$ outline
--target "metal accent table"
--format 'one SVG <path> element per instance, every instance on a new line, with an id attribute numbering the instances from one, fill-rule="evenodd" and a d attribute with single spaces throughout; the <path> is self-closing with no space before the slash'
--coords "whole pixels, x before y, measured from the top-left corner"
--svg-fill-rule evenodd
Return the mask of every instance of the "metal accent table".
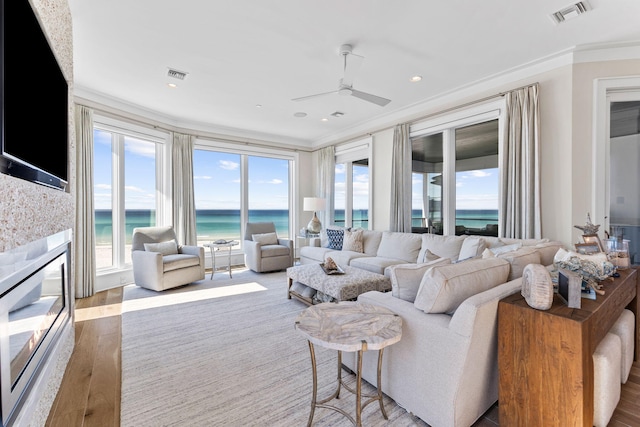
<path id="1" fill-rule="evenodd" d="M 381 368 L 384 348 L 399 341 L 402 334 L 402 318 L 384 307 L 349 301 L 335 303 L 322 303 L 308 307 L 296 318 L 295 327 L 308 341 L 310 351 L 313 374 L 313 389 L 310 415 L 308 421 L 308 427 L 312 424 L 315 408 L 324 408 L 333 410 L 342 414 L 358 427 L 362 425 L 361 414 L 363 408 L 377 400 L 384 419 L 388 419 L 383 405 L 381 383 Z M 331 396 L 321 400 L 317 400 L 317 369 L 313 344 L 338 351 L 338 367 L 337 388 Z M 362 361 L 363 351 L 378 350 L 377 379 L 377 393 L 373 395 L 362 395 L 361 385 L 362 381 Z M 349 387 L 342 381 L 342 351 L 357 352 L 356 391 Z M 356 396 L 356 412 L 355 419 L 340 408 L 326 403 L 338 397 L 342 386 Z M 369 399 L 362 404 L 362 397 Z"/>
<path id="2" fill-rule="evenodd" d="M 213 277 L 216 270 L 216 257 L 215 253 L 220 250 L 224 248 L 228 248 L 228 267 L 229 277 L 232 278 L 231 263 L 231 255 L 232 247 L 238 245 L 238 241 L 233 240 L 225 243 L 217 243 L 213 242 L 209 243 L 205 243 L 203 246 L 209 248 L 211 253 L 212 263 L 212 270 L 210 279 L 213 280 Z"/>

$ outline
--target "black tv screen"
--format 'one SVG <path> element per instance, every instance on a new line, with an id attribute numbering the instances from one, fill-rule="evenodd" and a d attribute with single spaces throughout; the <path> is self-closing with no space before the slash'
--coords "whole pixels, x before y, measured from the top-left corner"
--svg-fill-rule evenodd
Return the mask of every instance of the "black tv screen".
<path id="1" fill-rule="evenodd" d="M 2 134 L 0 141 L 0 172 L 41 184 L 64 190 L 68 181 L 68 85 L 46 36 L 28 0 L 0 0 L 1 11 L 0 20 L 0 52 L 2 56 L 1 85 L 2 110 L 1 121 Z"/>

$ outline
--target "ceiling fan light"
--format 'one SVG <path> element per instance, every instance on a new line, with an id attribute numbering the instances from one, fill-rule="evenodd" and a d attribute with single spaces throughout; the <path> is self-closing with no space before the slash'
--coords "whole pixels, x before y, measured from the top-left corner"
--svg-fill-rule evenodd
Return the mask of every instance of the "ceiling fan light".
<path id="1" fill-rule="evenodd" d="M 353 92 L 351 88 L 345 87 L 341 87 L 338 91 L 339 95 L 345 96 L 349 96 L 352 95 Z"/>

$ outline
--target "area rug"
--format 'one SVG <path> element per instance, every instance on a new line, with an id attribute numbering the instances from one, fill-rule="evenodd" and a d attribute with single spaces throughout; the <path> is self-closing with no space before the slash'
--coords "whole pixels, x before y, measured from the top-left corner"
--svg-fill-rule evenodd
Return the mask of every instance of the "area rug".
<path id="1" fill-rule="evenodd" d="M 308 422 L 312 389 L 311 363 L 307 341 L 294 328 L 295 317 L 307 307 L 300 302 L 286 297 L 286 276 L 284 272 L 258 274 L 248 270 L 234 272 L 233 279 L 221 274 L 188 286 L 158 293 L 132 285 L 125 287 L 122 308 L 122 385 L 121 426 L 304 426 Z M 426 425 L 385 396 L 384 401 L 389 420 L 384 420 L 376 403 L 368 405 L 363 412 L 363 426 L 422 426 Z M 319 398 L 329 396 L 335 387 L 337 370 L 337 352 L 316 346 Z M 329 409 L 318 408 L 313 419 L 313 426 L 347 426 L 352 424 L 342 415 Z M 355 410 L 355 396 L 343 390 L 341 398 L 332 402 L 352 415 Z M 371 385 L 363 384 L 363 392 L 371 392 Z M 354 375 L 345 374 L 348 381 L 355 382 Z"/>

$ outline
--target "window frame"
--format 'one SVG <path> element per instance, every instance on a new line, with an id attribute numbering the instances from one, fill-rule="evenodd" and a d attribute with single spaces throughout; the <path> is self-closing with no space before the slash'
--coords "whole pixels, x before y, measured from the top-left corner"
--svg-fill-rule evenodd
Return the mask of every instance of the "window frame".
<path id="1" fill-rule="evenodd" d="M 244 248 L 242 238 L 245 232 L 248 215 L 249 196 L 248 179 L 249 172 L 248 167 L 248 157 L 250 156 L 271 158 L 285 160 L 289 161 L 288 181 L 289 179 L 288 198 L 289 222 L 289 239 L 295 239 L 296 234 L 297 212 L 296 208 L 297 204 L 296 196 L 298 187 L 297 180 L 294 178 L 298 175 L 299 153 L 288 150 L 283 150 L 267 147 L 243 146 L 238 144 L 215 139 L 208 139 L 196 137 L 194 144 L 194 150 L 201 150 L 221 152 L 240 156 L 240 176 L 241 182 L 240 189 L 241 193 L 240 202 L 240 222 L 241 228 L 240 249 L 232 251 L 235 253 L 241 252 Z"/>
<path id="2" fill-rule="evenodd" d="M 369 136 L 355 141 L 338 146 L 335 150 L 335 163 L 336 167 L 341 164 L 345 165 L 345 220 L 344 227 L 352 227 L 353 195 L 353 166 L 355 162 L 367 159 L 368 163 L 369 187 L 368 209 L 367 218 L 368 229 L 372 229 L 373 225 L 373 204 L 374 194 L 373 151 L 373 137 Z M 332 194 L 335 202 L 335 178 L 334 179 L 334 188 Z M 332 215 L 333 220 L 335 221 L 335 203 Z"/>
<path id="3" fill-rule="evenodd" d="M 111 207 L 112 213 L 112 266 L 98 269 L 96 275 L 104 275 L 120 271 L 131 269 L 131 262 L 125 262 L 126 247 L 125 222 L 125 186 L 124 152 L 125 138 L 129 137 L 155 143 L 156 147 L 155 165 L 156 225 L 166 225 L 172 223 L 170 172 L 171 168 L 170 161 L 170 133 L 144 127 L 97 114 L 94 115 L 93 131 L 99 130 L 110 133 L 112 137 L 111 165 L 112 169 L 111 185 L 112 193 Z"/>
<path id="4" fill-rule="evenodd" d="M 455 133 L 456 129 L 498 119 L 498 168 L 501 177 L 503 171 L 504 130 L 506 110 L 504 97 L 459 109 L 449 113 L 445 113 L 410 125 L 409 139 L 441 133 L 443 134 L 443 188 L 442 203 L 443 235 L 455 235 L 456 219 L 456 146 Z M 499 181 L 498 198 L 502 201 L 503 193 L 502 177 Z M 502 235 L 502 226 L 499 213 L 498 228 L 498 236 Z M 499 204 L 498 211 L 502 208 Z"/>

